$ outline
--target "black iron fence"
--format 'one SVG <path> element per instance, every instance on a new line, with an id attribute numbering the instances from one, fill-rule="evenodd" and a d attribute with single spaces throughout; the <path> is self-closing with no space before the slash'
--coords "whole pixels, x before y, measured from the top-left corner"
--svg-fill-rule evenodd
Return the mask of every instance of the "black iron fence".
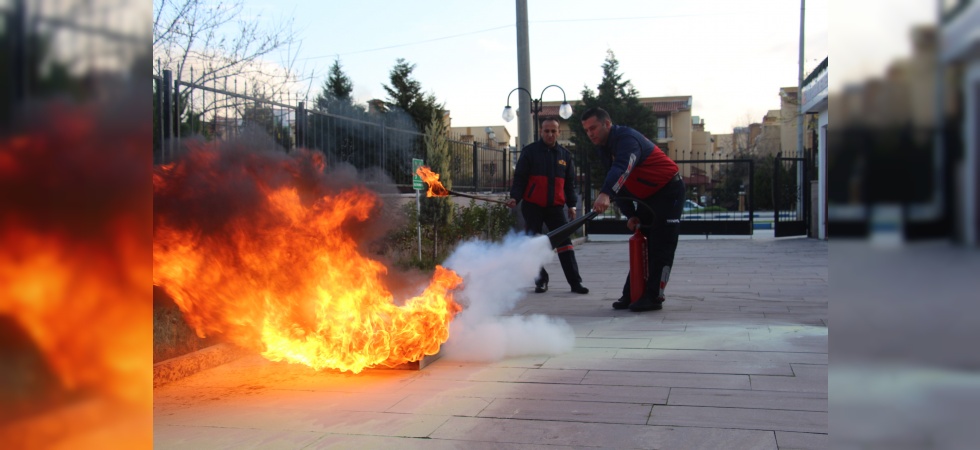
<path id="1" fill-rule="evenodd" d="M 220 87 L 216 80 L 207 85 L 174 80 L 170 71 L 164 70 L 162 75 L 153 78 L 154 108 L 154 163 L 161 164 L 172 162 L 183 150 L 182 139 L 225 140 L 247 138 L 250 142 L 288 152 L 301 147 L 323 151 L 328 165 L 348 164 L 360 170 L 382 170 L 401 188 L 408 191 L 412 185 L 412 160 L 417 158 L 426 161 L 432 146 L 440 144 L 426 141 L 426 134 L 416 131 L 410 119 L 402 113 L 367 111 L 355 106 L 334 106 L 331 111 L 308 107 L 310 102 L 293 98 L 268 98 L 261 94 L 247 94 L 249 88 L 243 85 L 241 94 L 237 83 L 222 80 Z M 440 174 L 450 179 L 454 190 L 490 192 L 509 190 L 512 173 L 512 163 L 509 148 L 492 142 L 461 138 L 447 134 L 444 144 L 448 146 L 449 163 L 448 174 Z"/>
<path id="2" fill-rule="evenodd" d="M 0 131 L 16 117 L 15 108 L 27 102 L 54 97 L 87 101 L 111 99 L 131 92 L 121 88 L 143 73 L 140 69 L 147 66 L 150 59 L 149 37 L 139 22 L 131 19 L 139 6 L 132 2 L 120 2 L 111 9 L 98 2 L 63 2 L 14 0 L 0 1 Z"/>
<path id="3" fill-rule="evenodd" d="M 827 133 L 828 145 L 827 159 L 828 232 L 833 237 L 866 237 L 876 228 L 888 231 L 897 225 L 885 219 L 876 224 L 872 212 L 876 206 L 898 205 L 901 209 L 902 231 L 906 239 L 934 238 L 951 235 L 957 218 L 957 205 L 962 194 L 956 187 L 956 167 L 964 160 L 964 151 L 962 121 L 951 116 L 945 120 L 942 128 L 918 128 L 908 124 L 874 127 L 851 125 L 836 127 Z"/>
<path id="4" fill-rule="evenodd" d="M 747 158 L 735 158 L 721 159 L 708 154 L 695 154 L 696 159 L 676 160 L 680 173 L 683 177 L 686 188 L 685 202 L 681 223 L 681 234 L 752 235 L 756 217 L 754 200 L 755 160 Z M 588 225 L 588 234 L 630 234 L 625 225 L 626 220 L 616 208 L 611 208 Z M 589 186 L 586 195 L 588 205 L 598 194 L 602 179 L 594 180 L 586 170 L 584 186 Z"/>

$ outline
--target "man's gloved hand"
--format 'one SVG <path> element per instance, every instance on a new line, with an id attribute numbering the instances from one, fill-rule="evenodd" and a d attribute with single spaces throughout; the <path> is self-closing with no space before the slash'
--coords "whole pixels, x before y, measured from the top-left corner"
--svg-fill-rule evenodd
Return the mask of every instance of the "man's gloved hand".
<path id="1" fill-rule="evenodd" d="M 630 231 L 635 232 L 636 228 L 640 226 L 640 221 L 638 217 L 634 216 L 634 217 L 629 218 L 627 222 L 627 227 Z"/>

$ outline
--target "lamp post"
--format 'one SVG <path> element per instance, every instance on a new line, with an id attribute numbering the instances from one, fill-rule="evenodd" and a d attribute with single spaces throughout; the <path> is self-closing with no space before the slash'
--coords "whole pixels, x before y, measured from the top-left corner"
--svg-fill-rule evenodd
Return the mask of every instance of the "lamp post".
<path id="1" fill-rule="evenodd" d="M 508 94 L 507 103 L 502 113 L 502 118 L 507 122 L 513 120 L 515 116 L 513 109 L 509 104 L 511 94 L 515 91 L 520 90 L 525 92 L 532 100 L 531 112 L 534 118 L 534 140 L 538 140 L 538 130 L 539 126 L 538 119 L 538 115 L 542 109 L 542 100 L 544 92 L 551 87 L 556 87 L 562 91 L 563 97 L 563 101 L 559 109 L 559 116 L 566 120 L 572 116 L 572 108 L 568 102 L 563 89 L 557 85 L 549 85 L 543 89 L 538 99 L 533 99 L 532 95 L 527 89 L 520 87 L 515 88 Z"/>

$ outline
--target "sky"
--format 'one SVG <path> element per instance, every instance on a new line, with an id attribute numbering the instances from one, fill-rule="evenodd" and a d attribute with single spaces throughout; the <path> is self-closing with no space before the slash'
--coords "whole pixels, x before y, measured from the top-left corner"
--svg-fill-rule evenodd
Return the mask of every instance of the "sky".
<path id="1" fill-rule="evenodd" d="M 560 85 L 569 100 L 580 99 L 583 87 L 597 88 L 607 50 L 613 50 L 625 79 L 632 81 L 642 97 L 689 95 L 693 97 L 693 114 L 705 120 L 706 130 L 716 134 L 730 133 L 733 127 L 761 121 L 767 110 L 780 108 L 779 87 L 797 86 L 799 47 L 800 2 L 795 0 L 611 0 L 604 2 L 569 0 L 528 0 L 531 91 L 537 99 L 546 85 Z M 372 0 L 345 2 L 315 0 L 246 0 L 245 16 L 292 17 L 301 34 L 302 46 L 294 50 L 301 72 L 320 74 L 307 89 L 311 98 L 316 95 L 333 61 L 338 58 L 354 85 L 355 101 L 387 97 L 382 87 L 398 57 L 416 65 L 413 76 L 450 111 L 453 126 L 506 125 L 515 137 L 518 121 L 505 123 L 500 115 L 510 91 L 518 85 L 516 38 L 516 1 L 504 0 L 453 2 L 427 0 L 400 2 Z M 843 50 L 840 56 L 854 73 L 834 72 L 841 79 L 867 77 L 885 64 L 879 60 L 906 52 L 908 27 L 903 25 L 934 9 L 927 0 L 846 2 L 842 0 L 810 0 L 806 1 L 804 63 L 807 73 L 828 56 L 831 44 Z M 834 40 L 828 39 L 829 7 L 856 13 L 833 16 Z M 543 93 L 543 101 L 562 100 L 562 91 L 551 87 Z M 848 59 L 844 57 L 855 44 L 877 41 L 877 45 L 864 45 Z M 867 17 L 886 18 L 894 22 L 882 24 Z M 517 92 L 510 101 L 517 105 Z"/>

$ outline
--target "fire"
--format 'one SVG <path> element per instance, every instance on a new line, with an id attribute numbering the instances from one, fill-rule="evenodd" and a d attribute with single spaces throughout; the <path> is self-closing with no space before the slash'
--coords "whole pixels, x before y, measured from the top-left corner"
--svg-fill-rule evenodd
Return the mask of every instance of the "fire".
<path id="1" fill-rule="evenodd" d="M 416 172 L 428 186 L 427 197 L 444 197 L 449 195 L 449 191 L 445 188 L 439 180 L 440 175 L 432 171 L 426 166 L 420 166 Z"/>
<path id="2" fill-rule="evenodd" d="M 462 279 L 452 271 L 438 266 L 427 289 L 399 306 L 383 279 L 388 267 L 362 254 L 355 236 L 372 220 L 372 214 L 381 206 L 375 193 L 356 183 L 335 186 L 337 175 L 325 175 L 319 153 L 302 151 L 290 156 L 199 145 L 177 162 L 154 170 L 155 222 L 153 252 L 153 283 L 163 287 L 180 307 L 189 325 L 202 337 L 218 332 L 233 343 L 261 352 L 269 360 L 304 364 L 318 370 L 331 368 L 356 373 L 373 366 L 394 366 L 436 353 L 448 337 L 449 323 L 461 308 L 452 298 Z"/>
<path id="3" fill-rule="evenodd" d="M 125 110 L 129 118 L 104 117 L 91 105 L 80 108 L 48 103 L 38 111 L 49 125 L 37 130 L 25 130 L 12 137 L 0 139 L 0 213 L 0 323 L 13 328 L 24 341 L 18 345 L 0 341 L 0 362 L 7 376 L 0 388 L 0 422 L 20 418 L 21 422 L 6 422 L 0 429 L 0 439 L 8 448 L 45 447 L 90 433 L 87 438 L 99 441 L 98 448 L 149 448 L 152 436 L 152 389 L 148 382 L 152 378 L 150 281 L 151 207 L 149 193 L 150 162 L 146 148 L 149 120 L 141 113 Z M 116 427 L 121 420 L 130 432 L 127 439 L 100 435 L 101 429 Z M 6 389 L 20 389 L 13 397 Z"/>

